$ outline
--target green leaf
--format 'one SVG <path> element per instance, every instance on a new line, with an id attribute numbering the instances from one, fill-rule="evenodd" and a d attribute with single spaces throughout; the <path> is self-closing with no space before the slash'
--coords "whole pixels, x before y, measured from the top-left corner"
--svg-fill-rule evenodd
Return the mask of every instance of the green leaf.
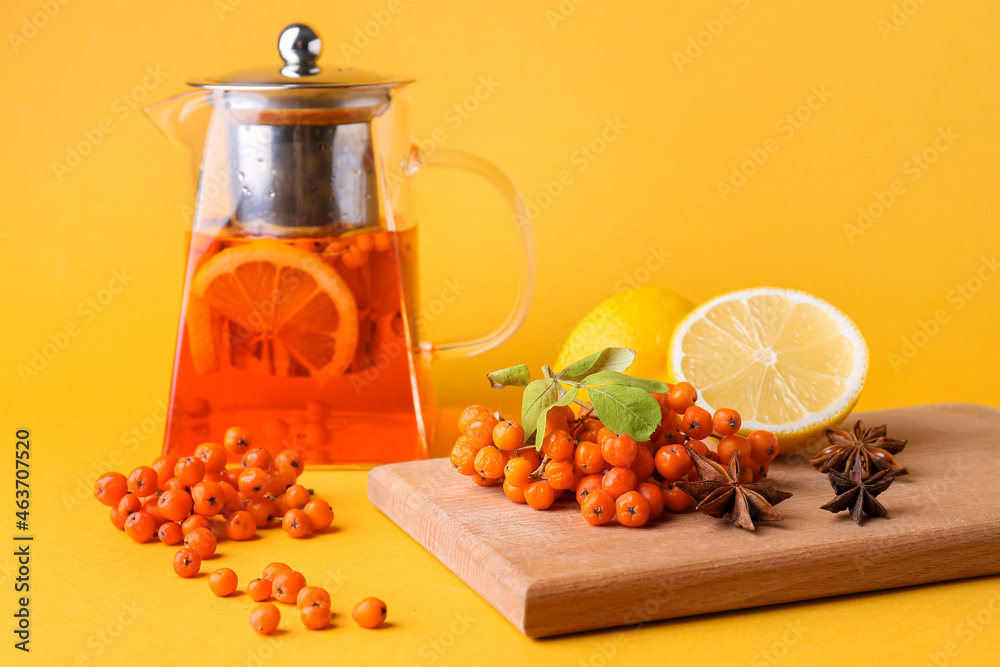
<path id="1" fill-rule="evenodd" d="M 608 428 L 618 434 L 626 433 L 637 441 L 646 441 L 660 422 L 662 417 L 659 404 L 648 392 L 640 388 L 611 384 L 589 388 L 589 395 L 599 418 Z"/>
<path id="2" fill-rule="evenodd" d="M 541 451 L 544 442 L 547 420 L 547 410 L 540 412 L 537 418 L 537 421 L 534 433 L 534 446 L 537 451 Z"/>
<path id="3" fill-rule="evenodd" d="M 631 365 L 635 357 L 635 352 L 631 349 L 610 347 L 597 352 L 569 365 L 556 375 L 561 379 L 578 381 L 590 374 L 602 371 L 623 371 Z"/>
<path id="4" fill-rule="evenodd" d="M 526 365 L 522 364 L 521 365 L 505 368 L 488 374 L 487 376 L 493 389 L 497 389 L 508 386 L 525 387 L 530 383 L 530 371 Z"/>
<path id="5" fill-rule="evenodd" d="M 559 386 L 557 380 L 549 378 L 550 379 L 541 379 L 530 382 L 524 390 L 522 398 L 521 423 L 525 430 L 525 442 L 529 441 L 530 436 L 535 432 L 534 427 L 541 417 L 543 420 L 549 409 L 555 405 L 559 399 Z M 544 421 L 542 431 L 544 435 Z"/>
<path id="6" fill-rule="evenodd" d="M 618 384 L 631 387 L 636 387 L 651 393 L 662 393 L 667 391 L 667 385 L 659 381 L 648 379 L 632 377 L 616 371 L 600 371 L 587 376 L 581 383 L 588 386 L 606 384 Z"/>
<path id="7" fill-rule="evenodd" d="M 571 386 L 556 403 L 555 406 L 564 406 L 568 405 L 573 402 L 577 395 L 579 391 L 579 387 L 575 386 Z"/>

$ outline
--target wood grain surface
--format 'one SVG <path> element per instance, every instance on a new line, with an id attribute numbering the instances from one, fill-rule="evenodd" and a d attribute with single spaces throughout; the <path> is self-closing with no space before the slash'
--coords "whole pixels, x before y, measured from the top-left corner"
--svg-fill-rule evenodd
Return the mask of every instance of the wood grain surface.
<path id="1" fill-rule="evenodd" d="M 786 520 L 760 524 L 753 533 L 696 512 L 669 514 L 641 529 L 587 525 L 570 495 L 544 513 L 508 501 L 500 487 L 479 487 L 453 470 L 446 458 L 386 465 L 371 470 L 367 489 L 371 502 L 527 635 L 537 637 L 692 615 L 1000 573 L 1000 410 L 968 404 L 941 404 L 862 413 L 847 420 L 863 419 L 866 425 L 888 424 L 890 437 L 910 440 L 897 459 L 910 470 L 878 498 L 889 508 L 890 519 L 867 518 L 858 527 L 846 512 L 835 515 L 818 508 L 834 496 L 826 476 L 807 465 L 802 455 L 780 456 L 772 465 L 768 482 L 795 495 L 777 507 Z"/>

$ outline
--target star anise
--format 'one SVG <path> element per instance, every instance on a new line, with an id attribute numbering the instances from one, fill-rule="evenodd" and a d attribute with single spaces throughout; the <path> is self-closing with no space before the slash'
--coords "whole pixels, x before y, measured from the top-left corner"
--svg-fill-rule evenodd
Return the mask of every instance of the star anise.
<path id="1" fill-rule="evenodd" d="M 861 461 L 866 476 L 884 470 L 890 470 L 892 475 L 907 474 L 907 470 L 897 462 L 893 455 L 901 451 L 908 441 L 886 438 L 886 425 L 866 429 L 859 419 L 853 429 L 853 433 L 848 431 L 828 429 L 827 435 L 830 445 L 812 457 L 809 462 L 821 472 L 837 471 L 846 476 L 850 474 L 856 462 Z"/>
<path id="2" fill-rule="evenodd" d="M 706 459 L 690 448 L 686 447 L 701 481 L 676 482 L 676 486 L 695 498 L 698 502 L 696 509 L 712 517 L 726 519 L 735 525 L 748 530 L 756 530 L 752 520 L 765 521 L 774 521 L 783 519 L 782 515 L 772 507 L 793 495 L 763 483 L 740 483 L 740 465 L 737 456 L 733 456 L 727 469 L 712 460 Z"/>
<path id="3" fill-rule="evenodd" d="M 862 515 L 888 517 L 888 510 L 875 498 L 892 484 L 895 477 L 891 469 L 884 469 L 870 476 L 865 473 L 862 459 L 857 458 L 848 477 L 836 471 L 829 471 L 828 476 L 837 496 L 820 508 L 836 513 L 849 509 L 851 516 L 856 523 L 860 524 Z"/>

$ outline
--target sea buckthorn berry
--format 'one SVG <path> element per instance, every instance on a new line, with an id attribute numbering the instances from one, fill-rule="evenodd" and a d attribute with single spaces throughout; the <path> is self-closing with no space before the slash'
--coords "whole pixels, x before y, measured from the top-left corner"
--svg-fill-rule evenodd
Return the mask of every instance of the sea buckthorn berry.
<path id="1" fill-rule="evenodd" d="M 503 489 L 506 496 L 513 502 L 521 504 L 526 503 L 524 492 L 524 485 L 516 486 L 505 480 L 503 483 Z"/>
<path id="2" fill-rule="evenodd" d="M 286 449 L 279 453 L 274 460 L 274 465 L 288 465 L 294 472 L 296 477 L 300 476 L 305 469 L 305 465 L 301 455 L 296 450 Z"/>
<path id="3" fill-rule="evenodd" d="M 553 489 L 558 491 L 562 491 L 575 488 L 577 479 L 576 471 L 572 463 L 568 461 L 558 461 L 552 460 L 544 468 L 545 475 Z"/>
<path id="4" fill-rule="evenodd" d="M 646 524 L 649 519 L 650 509 L 648 501 L 637 491 L 631 491 L 624 494 L 617 499 L 615 504 L 616 508 L 616 516 L 620 524 L 630 527 L 639 527 Z"/>
<path id="5" fill-rule="evenodd" d="M 636 487 L 636 491 L 646 500 L 649 506 L 649 520 L 654 520 L 661 516 L 664 510 L 665 500 L 662 488 L 657 484 L 646 482 L 642 482 Z"/>
<path id="6" fill-rule="evenodd" d="M 693 498 L 671 482 L 664 482 L 663 488 L 664 496 L 664 507 L 672 512 L 679 513 L 684 511 L 693 503 Z"/>
<path id="7" fill-rule="evenodd" d="M 574 461 L 578 469 L 582 472 L 587 474 L 591 474 L 603 472 L 608 465 L 603 456 L 601 446 L 597 443 L 585 441 L 579 444 L 576 449 L 574 455 Z"/>
<path id="8" fill-rule="evenodd" d="M 243 509 L 232 514 L 226 522 L 225 527 L 226 535 L 231 539 L 237 541 L 244 541 L 253 538 L 256 532 L 256 523 L 252 515 Z"/>
<path id="9" fill-rule="evenodd" d="M 291 486 L 295 483 L 296 475 L 294 470 L 288 463 L 276 463 L 267 471 L 268 481 L 268 494 L 274 496 L 281 495 Z"/>
<path id="10" fill-rule="evenodd" d="M 470 439 L 475 447 L 484 447 L 492 443 L 493 430 L 498 422 L 496 416 L 491 413 L 481 413 L 471 420 L 467 427 L 466 434 Z"/>
<path id="11" fill-rule="evenodd" d="M 509 458 L 504 467 L 504 474 L 505 482 L 517 487 L 521 487 L 528 483 L 529 477 L 535 471 L 528 460 L 517 456 Z"/>
<path id="12" fill-rule="evenodd" d="M 543 480 L 538 482 L 530 483 L 524 487 L 524 494 L 526 503 L 535 510 L 545 510 L 551 507 L 557 498 L 559 494 L 551 485 L 548 481 Z"/>
<path id="13" fill-rule="evenodd" d="M 630 465 L 634 460 L 637 454 L 638 446 L 634 439 L 626 434 L 614 435 L 605 438 L 601 445 L 602 456 L 610 465 L 622 467 Z"/>
<path id="14" fill-rule="evenodd" d="M 683 445 L 670 445 L 658 448 L 655 458 L 656 471 L 667 481 L 678 481 L 688 474 L 694 464 L 691 457 Z"/>
<path id="15" fill-rule="evenodd" d="M 193 502 L 189 493 L 182 490 L 169 490 L 162 493 L 159 497 L 157 503 L 160 514 L 166 519 L 172 521 L 181 521 L 189 515 L 193 507 Z"/>
<path id="16" fill-rule="evenodd" d="M 294 484 L 285 491 L 285 499 L 290 509 L 302 509 L 311 500 L 311 495 L 307 488 L 299 484 Z"/>
<path id="17" fill-rule="evenodd" d="M 569 423 L 575 419 L 572 409 L 568 406 L 556 406 L 549 409 L 546 415 L 546 434 L 558 430 L 570 432 Z"/>
<path id="18" fill-rule="evenodd" d="M 263 603 L 254 608 L 250 615 L 249 624 L 258 634 L 268 635 L 274 632 L 277 628 L 280 622 L 280 612 L 274 603 Z"/>
<path id="19" fill-rule="evenodd" d="M 543 440 L 542 452 L 551 459 L 557 461 L 568 461 L 573 458 L 575 451 L 575 446 L 568 433 L 562 430 L 555 430 L 546 435 Z"/>
<path id="20" fill-rule="evenodd" d="M 126 518 L 130 513 L 141 510 L 142 500 L 133 494 L 127 493 L 118 501 L 117 508 Z"/>
<path id="21" fill-rule="evenodd" d="M 220 443 L 202 443 L 195 449 L 194 456 L 202 460 L 204 465 L 206 474 L 220 474 L 225 467 L 227 460 L 227 453 L 225 448 Z"/>
<path id="22" fill-rule="evenodd" d="M 594 473 L 583 477 L 576 483 L 575 494 L 577 502 L 582 505 L 586 497 L 593 491 L 601 488 L 603 475 Z"/>
<path id="23" fill-rule="evenodd" d="M 243 468 L 259 468 L 266 471 L 274 464 L 273 458 L 267 450 L 261 447 L 256 447 L 247 451 L 242 458 L 241 463 Z"/>
<path id="24" fill-rule="evenodd" d="M 518 450 L 515 455 L 528 461 L 531 466 L 532 471 L 537 470 L 541 464 L 541 456 L 534 446 L 529 446 Z"/>
<path id="25" fill-rule="evenodd" d="M 295 604 L 300 608 L 316 602 L 328 604 L 331 604 L 331 598 L 329 592 L 324 588 L 317 586 L 304 586 L 299 592 L 296 597 Z"/>
<path id="26" fill-rule="evenodd" d="M 638 482 L 637 478 L 634 472 L 628 468 L 616 466 L 605 473 L 602 479 L 602 490 L 606 492 L 612 499 L 616 500 L 622 495 L 630 491 L 634 490 Z"/>
<path id="27" fill-rule="evenodd" d="M 140 510 L 132 513 L 124 520 L 124 530 L 127 535 L 137 542 L 142 543 L 148 541 L 155 533 L 157 529 L 157 523 L 149 513 Z"/>
<path id="28" fill-rule="evenodd" d="M 158 506 L 157 497 L 154 495 L 145 499 L 142 507 L 140 511 L 146 513 L 153 519 L 156 528 L 167 520 L 160 514 Z"/>
<path id="29" fill-rule="evenodd" d="M 156 471 L 152 468 L 147 466 L 139 466 L 132 471 L 127 479 L 127 491 L 140 498 L 146 498 L 156 493 L 158 486 L 158 479 Z"/>
<path id="30" fill-rule="evenodd" d="M 461 434 L 466 434 L 469 424 L 481 414 L 488 413 L 488 410 L 485 406 L 476 404 L 465 408 L 460 415 L 458 421 L 458 429 Z"/>
<path id="31" fill-rule="evenodd" d="M 174 475 L 174 471 L 178 458 L 172 455 L 162 455 L 155 458 L 150 466 L 157 472 L 157 484 L 159 489 L 165 489 L 164 484 Z"/>
<path id="32" fill-rule="evenodd" d="M 179 460 L 175 467 L 174 476 L 184 484 L 188 486 L 192 486 L 204 479 L 205 471 L 205 463 L 200 459 L 192 456 L 183 458 Z"/>
<path id="33" fill-rule="evenodd" d="M 751 433 L 748 437 L 748 441 L 751 447 L 751 453 L 750 458 L 757 462 L 762 464 L 771 462 L 779 453 L 779 445 L 777 437 L 771 432 L 764 430 L 759 430 Z"/>
<path id="34" fill-rule="evenodd" d="M 721 459 L 720 463 L 728 465 L 733 455 L 737 456 L 741 463 L 748 462 L 751 454 L 751 446 L 747 438 L 737 435 L 730 435 L 723 438 L 718 445 L 718 455 Z"/>
<path id="35" fill-rule="evenodd" d="M 223 597 L 230 595 L 236 590 L 238 583 L 238 578 L 236 574 L 232 569 L 224 567 L 216 570 L 209 575 L 209 588 L 216 596 Z"/>
<path id="36" fill-rule="evenodd" d="M 288 509 L 282 520 L 282 526 L 284 531 L 290 536 L 294 538 L 300 538 L 305 537 L 311 533 L 311 524 L 308 516 L 303 509 Z"/>
<path id="37" fill-rule="evenodd" d="M 193 501 L 193 510 L 196 514 L 208 517 L 217 515 L 221 512 L 225 501 L 225 494 L 220 483 L 203 481 L 196 484 L 192 487 L 190 494 Z"/>
<path id="38" fill-rule="evenodd" d="M 387 605 L 381 600 L 374 597 L 367 597 L 357 604 L 352 611 L 352 618 L 359 626 L 370 629 L 378 627 L 385 621 L 387 614 Z"/>
<path id="39" fill-rule="evenodd" d="M 97 479 L 94 488 L 94 497 L 102 504 L 109 507 L 116 507 L 120 501 L 128 492 L 128 480 L 122 473 L 112 471 L 103 474 Z"/>
<path id="40" fill-rule="evenodd" d="M 272 596 L 281 603 L 294 604 L 299 593 L 306 585 L 306 578 L 299 572 L 292 570 L 285 570 L 275 574 L 272 583 Z"/>
<path id="41" fill-rule="evenodd" d="M 615 500 L 606 492 L 599 488 L 591 491 L 586 497 L 581 505 L 581 509 L 584 517 L 587 522 L 592 525 L 603 525 L 609 523 L 615 518 L 616 512 L 616 507 Z"/>
<path id="42" fill-rule="evenodd" d="M 184 536 L 184 545 L 196 551 L 202 559 L 207 559 L 215 554 L 217 547 L 217 539 L 210 529 L 206 528 L 197 528 Z"/>
<path id="43" fill-rule="evenodd" d="M 238 482 L 239 486 L 239 492 L 243 494 L 246 498 L 254 499 L 258 499 L 266 495 L 268 484 L 268 480 L 266 472 L 258 468 L 249 468 L 244 470 L 240 473 Z"/>
<path id="44" fill-rule="evenodd" d="M 241 458 L 250 448 L 252 441 L 251 433 L 245 429 L 238 427 L 231 427 L 225 432 L 223 444 L 226 450 L 237 458 Z"/>
<path id="45" fill-rule="evenodd" d="M 693 386 L 686 382 L 679 382 L 672 387 L 668 394 L 668 400 L 671 410 L 678 414 L 684 414 L 687 409 L 696 403 L 697 397 L 697 392 Z"/>
<path id="46" fill-rule="evenodd" d="M 121 512 L 117 507 L 114 507 L 109 510 L 109 516 L 112 523 L 117 530 L 124 530 L 126 520 L 128 515 Z"/>
<path id="47" fill-rule="evenodd" d="M 477 485 L 485 487 L 497 485 L 497 484 L 501 483 L 502 477 L 496 478 L 490 478 L 484 477 L 477 472 L 472 477 L 473 482 Z"/>
<path id="48" fill-rule="evenodd" d="M 300 617 L 303 624 L 307 629 L 314 630 L 320 630 L 325 628 L 329 625 L 332 615 L 329 603 L 318 602 L 315 602 L 300 608 Z"/>
<path id="49" fill-rule="evenodd" d="M 265 579 L 257 578 L 249 582 L 247 586 L 247 593 L 251 600 L 257 602 L 261 602 L 271 597 L 272 587 L 272 583 L 271 579 Z"/>
<path id="50" fill-rule="evenodd" d="M 699 440 L 711 435 L 713 428 L 713 422 L 712 415 L 706 410 L 698 406 L 692 405 L 685 411 L 681 424 L 681 431 L 693 439 Z"/>
<path id="51" fill-rule="evenodd" d="M 508 419 L 497 424 L 494 428 L 492 437 L 495 445 L 500 449 L 504 451 L 513 451 L 524 445 L 524 428 L 519 424 Z"/>
<path id="52" fill-rule="evenodd" d="M 183 547 L 177 551 L 173 560 L 173 568 L 176 574 L 183 578 L 188 578 L 193 576 L 199 572 L 201 564 L 201 557 L 194 549 Z"/>
<path id="53" fill-rule="evenodd" d="M 474 462 L 476 471 L 481 477 L 489 479 L 498 479 L 502 477 L 506 463 L 506 458 L 502 452 L 494 446 L 490 445 L 484 447 L 477 452 Z"/>
<path id="54" fill-rule="evenodd" d="M 722 408 L 715 411 L 713 417 L 713 423 L 715 432 L 724 437 L 728 435 L 736 434 L 740 429 L 742 422 L 741 417 L 737 411 L 729 408 Z"/>
<path id="55" fill-rule="evenodd" d="M 183 532 L 180 524 L 172 521 L 167 521 L 160 525 L 157 531 L 157 536 L 160 542 L 169 546 L 177 545 L 183 541 Z"/>
<path id="56" fill-rule="evenodd" d="M 279 516 L 277 504 L 272 498 L 266 496 L 262 498 L 248 501 L 244 508 L 253 517 L 258 529 L 267 527 L 275 518 Z"/>
<path id="57" fill-rule="evenodd" d="M 654 458 L 647 447 L 642 444 L 638 444 L 635 458 L 632 463 L 626 466 L 635 472 L 638 481 L 642 482 L 648 479 L 652 475 L 655 470 L 655 463 Z"/>
<path id="58" fill-rule="evenodd" d="M 466 476 L 470 476 L 475 473 L 475 457 L 478 451 L 472 445 L 467 442 L 457 443 L 453 446 L 450 455 L 450 463 L 459 473 Z"/>
<path id="59" fill-rule="evenodd" d="M 271 562 L 263 569 L 262 576 L 263 579 L 272 580 L 279 573 L 285 571 L 291 571 L 292 569 L 290 566 L 282 562 Z"/>
<path id="60" fill-rule="evenodd" d="M 312 530 L 316 532 L 322 531 L 331 525 L 334 518 L 334 513 L 327 501 L 322 499 L 315 499 L 307 503 L 303 509 L 309 519 Z"/>
<path id="61" fill-rule="evenodd" d="M 210 529 L 211 525 L 208 519 L 204 516 L 197 514 L 193 514 L 185 519 L 180 523 L 182 530 L 182 534 L 185 536 L 189 534 L 193 531 L 200 528 Z"/>

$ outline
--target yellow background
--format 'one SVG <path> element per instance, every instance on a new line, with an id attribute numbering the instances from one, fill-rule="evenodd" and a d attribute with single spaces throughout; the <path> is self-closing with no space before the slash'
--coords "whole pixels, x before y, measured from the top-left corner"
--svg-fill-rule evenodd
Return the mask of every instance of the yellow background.
<path id="1" fill-rule="evenodd" d="M 12 452 L 15 428 L 31 428 L 33 440 L 33 654 L 35 664 L 165 664 L 171 650 L 209 664 L 254 664 L 250 650 L 270 665 L 336 658 L 416 665 L 521 661 L 595 665 L 654 657 L 678 664 L 843 664 L 873 653 L 880 664 L 925 664 L 955 642 L 949 664 L 982 664 L 1000 648 L 1000 616 L 966 634 L 998 589 L 995 578 L 661 623 L 627 633 L 601 632 L 544 641 L 526 639 L 365 501 L 363 473 L 307 473 L 309 483 L 334 502 L 338 532 L 299 543 L 271 534 L 218 560 L 246 573 L 280 557 L 335 590 L 336 629 L 308 634 L 289 618 L 271 645 L 249 633 L 246 600 L 218 601 L 201 582 L 180 581 L 169 571 L 170 550 L 157 545 L 137 547 L 109 528 L 104 511 L 91 501 L 68 503 L 108 461 L 123 470 L 148 461 L 156 453 L 174 340 L 183 256 L 180 208 L 190 196 L 173 151 L 140 112 L 114 102 L 124 95 L 150 102 L 183 90 L 186 78 L 275 61 L 274 38 L 286 22 L 309 21 L 325 36 L 325 62 L 334 63 L 380 11 L 384 24 L 351 58 L 350 65 L 413 74 L 416 139 L 444 130 L 444 146 L 477 152 L 502 167 L 538 209 L 538 293 L 525 326 L 509 343 L 477 359 L 441 362 L 435 371 L 441 403 L 497 402 L 482 373 L 515 362 L 550 363 L 566 331 L 586 310 L 631 279 L 671 287 L 698 302 L 729 289 L 765 284 L 804 288 L 848 312 L 866 335 L 873 357 L 862 409 L 948 400 L 1000 405 L 1000 358 L 995 348 L 1000 283 L 989 264 L 1000 242 L 995 193 L 1000 92 L 1000 7 L 994 3 L 895 1 L 836 3 L 709 0 L 683 3 L 547 0 L 494 3 L 438 0 L 402 1 L 386 23 L 387 0 L 342 2 L 237 0 L 112 1 L 5 0 L 0 13 L 2 66 L 0 263 L 4 279 L 0 434 Z M 435 172 L 419 175 L 424 297 L 432 300 L 450 279 L 464 285 L 461 297 L 430 325 L 431 337 L 467 333 L 503 314 L 514 291 L 508 273 L 516 248 L 498 197 L 469 175 Z M 388 600 L 392 627 L 372 634 L 354 627 L 344 614 L 355 600 L 372 593 Z M 11 665 L 12 556 L 0 556 L 1 662 Z M 17 367 L 74 323 L 78 331 L 38 375 L 22 380 Z M 766 145 L 778 149 L 724 200 L 717 185 Z M 100 141 L 73 171 L 58 178 L 52 164 L 104 124 Z M 100 295 L 118 269 L 133 278 L 98 314 L 79 304 Z M 858 209 L 875 206 L 898 179 L 894 202 L 857 235 Z M 599 137 L 609 121 L 621 128 L 592 160 L 578 151 Z M 13 499 L 0 502 L 0 540 L 13 533 Z M 481 76 L 501 85 L 470 103 Z M 447 112 L 457 103 L 477 107 L 459 122 Z M 122 441 L 131 428 L 147 429 L 137 447 Z M 912 156 L 925 153 L 936 161 L 916 173 Z M 659 270 L 641 271 L 660 252 L 671 255 Z M 164 79 L 142 88 L 148 67 L 163 72 Z M 558 196 L 546 198 L 565 170 L 570 175 Z M 781 123 L 798 112 L 797 127 Z"/>

